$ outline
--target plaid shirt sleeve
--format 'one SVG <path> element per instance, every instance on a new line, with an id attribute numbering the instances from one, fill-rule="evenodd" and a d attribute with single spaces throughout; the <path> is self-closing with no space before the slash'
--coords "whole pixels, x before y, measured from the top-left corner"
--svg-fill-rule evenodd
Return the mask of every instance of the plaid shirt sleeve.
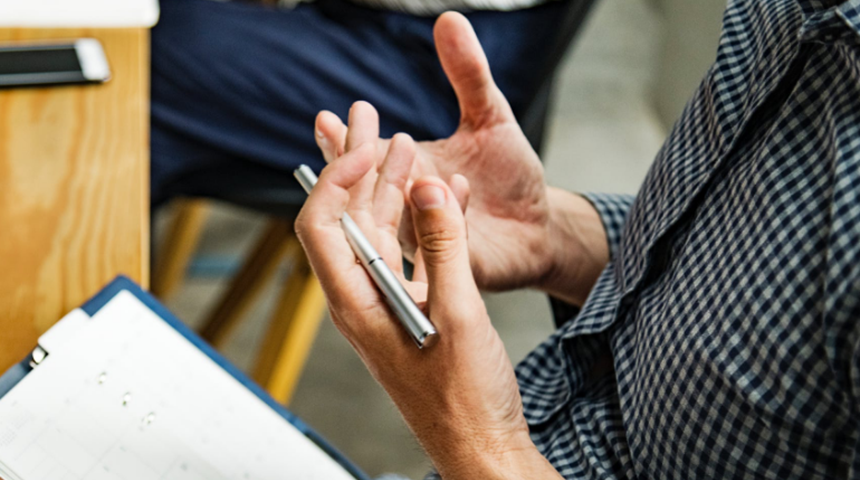
<path id="1" fill-rule="evenodd" d="M 841 352 L 845 352 L 843 357 L 845 361 L 846 369 L 845 373 L 848 380 L 847 391 L 854 409 L 853 416 L 855 429 L 860 431 L 860 231 L 855 231 L 853 242 L 841 242 L 844 244 L 852 244 L 853 255 L 849 255 L 850 260 L 846 262 L 834 262 L 840 269 L 853 271 L 830 272 L 842 276 L 829 279 L 833 289 L 844 290 L 835 298 L 834 303 L 839 303 L 831 320 L 834 324 L 836 333 L 831 344 L 836 347 L 835 356 L 839 357 Z M 853 447 L 853 456 L 849 473 L 847 478 L 860 478 L 860 438 Z M 855 208 L 860 210 L 860 204 L 856 204 Z M 851 235 L 842 235 L 843 239 Z"/>
<path id="2" fill-rule="evenodd" d="M 852 417 L 855 431 L 860 431 L 860 157 L 848 161 L 838 162 L 837 169 L 844 177 L 833 187 L 831 212 L 836 212 L 830 225 L 826 251 L 828 259 L 824 283 L 828 294 L 824 300 L 827 310 L 824 322 L 828 328 L 825 351 L 834 371 L 841 380 L 845 393 L 853 407 Z M 850 470 L 846 478 L 860 478 L 860 436 L 857 436 L 853 448 Z M 860 139 L 856 150 L 860 153 Z M 860 5 L 857 18 L 860 23 Z"/>
<path id="3" fill-rule="evenodd" d="M 588 200 L 597 211 L 602 221 L 606 234 L 611 258 L 614 258 L 619 248 L 622 233 L 627 214 L 635 198 L 633 195 L 617 194 L 589 193 L 581 195 Z"/>
<path id="4" fill-rule="evenodd" d="M 860 404 L 860 322 L 858 322 L 854 334 L 854 347 L 851 371 L 853 393 L 855 405 Z M 860 478 L 860 440 L 854 445 L 853 458 L 849 478 Z M 860 429 L 860 413 L 855 416 L 856 428 Z"/>

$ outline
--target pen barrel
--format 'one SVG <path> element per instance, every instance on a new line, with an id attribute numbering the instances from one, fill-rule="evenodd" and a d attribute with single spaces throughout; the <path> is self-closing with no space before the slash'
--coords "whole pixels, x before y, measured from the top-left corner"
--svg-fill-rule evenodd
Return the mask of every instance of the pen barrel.
<path id="1" fill-rule="evenodd" d="M 317 177 L 311 169 L 306 165 L 300 165 L 294 172 L 295 177 L 306 192 L 309 194 L 317 182 Z"/>
<path id="2" fill-rule="evenodd" d="M 384 261 L 379 257 L 366 265 L 368 271 L 375 282 L 383 292 L 389 306 L 393 311 L 400 322 L 420 348 L 430 347 L 437 341 L 438 335 L 434 326 L 417 305 Z"/>
<path id="3" fill-rule="evenodd" d="M 367 266 L 376 259 L 381 257 L 356 224 L 351 218 L 348 213 L 344 213 L 341 219 L 342 228 L 346 231 L 346 239 L 363 265 Z"/>

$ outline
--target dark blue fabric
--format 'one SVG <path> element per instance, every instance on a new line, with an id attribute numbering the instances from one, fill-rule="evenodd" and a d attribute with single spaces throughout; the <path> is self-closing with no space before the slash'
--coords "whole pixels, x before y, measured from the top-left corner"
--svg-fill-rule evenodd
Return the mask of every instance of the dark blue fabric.
<path id="1" fill-rule="evenodd" d="M 182 194 L 182 179 L 199 170 L 216 167 L 220 170 L 241 169 L 250 162 L 283 171 L 304 163 L 318 170 L 324 165 L 313 138 L 313 120 L 319 110 L 328 109 L 345 119 L 350 105 L 357 100 L 368 100 L 380 111 L 382 135 L 389 136 L 403 130 L 419 140 L 446 137 L 454 131 L 459 121 L 458 103 L 436 57 L 432 34 L 435 19 L 360 7 L 341 0 L 321 0 L 285 11 L 250 4 L 204 0 L 164 0 L 161 5 L 161 20 L 152 32 L 152 198 L 155 206 L 172 195 Z M 567 2 L 552 2 L 539 7 L 513 12 L 472 12 L 467 14 L 485 48 L 495 78 L 517 113 L 522 112 L 540 84 L 537 72 L 544 72 Z"/>

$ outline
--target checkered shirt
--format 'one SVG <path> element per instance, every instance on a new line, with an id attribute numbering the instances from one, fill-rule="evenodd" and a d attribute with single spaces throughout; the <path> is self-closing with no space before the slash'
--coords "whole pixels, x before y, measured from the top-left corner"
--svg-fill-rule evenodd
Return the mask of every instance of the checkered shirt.
<path id="1" fill-rule="evenodd" d="M 516 368 L 526 415 L 535 444 L 566 479 L 789 479 L 860 478 L 860 0 L 836 2 L 788 0 L 731 0 L 726 11 L 717 59 L 668 137 L 637 196 L 587 195 L 603 218 L 612 257 L 578 316 L 566 308 L 555 309 L 560 328 Z"/>

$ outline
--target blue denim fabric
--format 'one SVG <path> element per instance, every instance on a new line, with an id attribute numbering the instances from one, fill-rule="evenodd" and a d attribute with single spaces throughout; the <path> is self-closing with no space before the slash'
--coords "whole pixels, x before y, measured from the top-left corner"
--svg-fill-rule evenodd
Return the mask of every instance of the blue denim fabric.
<path id="1" fill-rule="evenodd" d="M 403 131 L 420 140 L 446 137 L 456 129 L 459 119 L 458 103 L 436 57 L 432 34 L 435 19 L 361 7 L 342 0 L 320 0 L 285 11 L 241 2 L 215 2 L 208 0 L 168 0 L 161 3 L 161 20 L 152 32 L 152 202 L 157 205 L 172 195 L 182 194 L 182 178 L 213 166 L 221 170 L 240 169 L 249 164 L 289 172 L 302 162 L 319 171 L 324 163 L 314 141 L 313 123 L 316 113 L 327 108 L 345 119 L 351 103 L 366 99 L 379 110 L 383 137 Z M 517 113 L 525 107 L 541 80 L 535 75 L 549 60 L 547 45 L 557 37 L 554 27 L 566 2 L 550 2 L 544 6 L 513 12 L 472 12 L 467 14 L 486 50 L 495 79 Z"/>

